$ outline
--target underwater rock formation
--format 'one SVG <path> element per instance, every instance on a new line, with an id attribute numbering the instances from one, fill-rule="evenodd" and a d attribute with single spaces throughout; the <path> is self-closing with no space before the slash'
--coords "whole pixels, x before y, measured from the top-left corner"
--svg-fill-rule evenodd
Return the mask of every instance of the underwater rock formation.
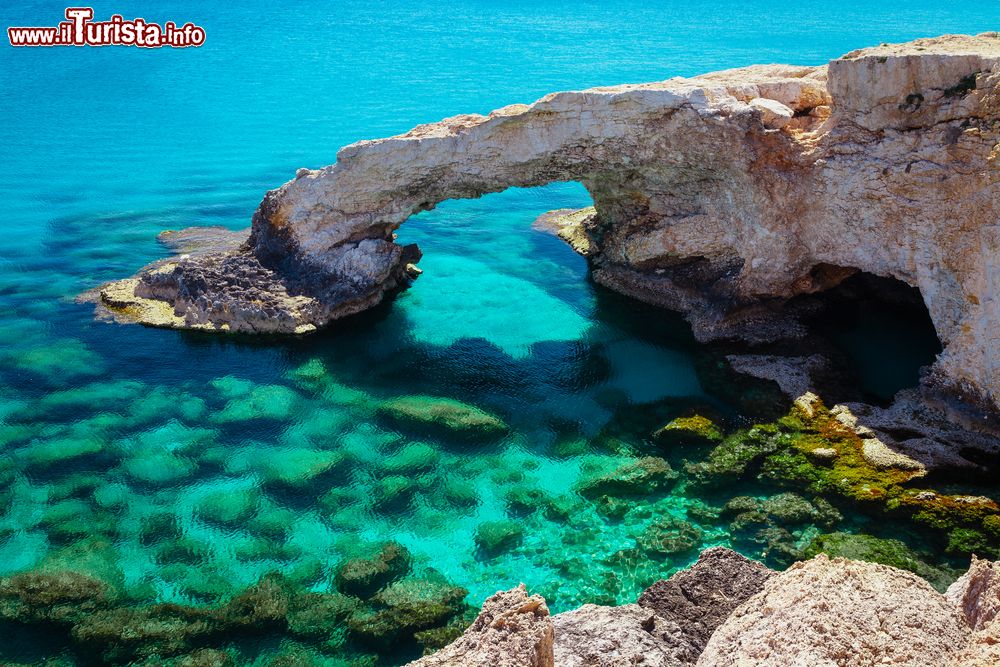
<path id="1" fill-rule="evenodd" d="M 867 512 L 913 522 L 940 534 L 950 554 L 967 556 L 973 554 L 1000 559 L 1000 504 L 984 496 L 945 494 L 920 485 L 927 473 L 923 464 L 887 446 L 843 404 L 828 409 L 816 395 L 808 393 L 796 399 L 790 412 L 773 424 L 759 424 L 729 435 L 700 461 L 687 463 L 687 472 L 692 476 L 695 488 L 712 489 L 746 479 L 756 478 L 816 495 L 812 503 L 794 502 L 788 493 L 773 497 L 760 506 L 739 497 L 730 500 L 722 512 L 735 515 L 731 530 L 738 539 L 742 529 L 755 523 L 766 528 L 771 514 L 783 525 L 796 524 L 796 512 L 821 525 L 833 525 L 831 510 L 825 498 L 847 502 Z M 792 540 L 784 539 L 772 545 L 778 551 L 786 550 Z M 794 552 L 785 554 L 784 565 L 803 556 Z M 754 537 L 766 544 L 773 538 L 765 533 Z"/>
<path id="2" fill-rule="evenodd" d="M 379 414 L 392 423 L 402 429 L 410 429 L 420 434 L 443 433 L 478 439 L 489 439 L 501 436 L 508 431 L 508 426 L 498 417 L 474 406 L 453 399 L 428 396 L 404 396 L 386 401 L 379 408 Z"/>
<path id="3" fill-rule="evenodd" d="M 64 664 L 172 664 L 232 664 L 238 643 L 245 637 L 317 645 L 331 655 L 347 654 L 359 659 L 355 664 L 375 664 L 378 654 L 419 655 L 420 648 L 439 648 L 458 635 L 468 622 L 467 590 L 450 584 L 444 577 L 431 571 L 417 575 L 409 573 L 409 555 L 391 542 L 372 558 L 347 561 L 338 573 L 337 583 L 351 592 L 312 592 L 278 572 L 264 575 L 257 582 L 216 605 L 161 603 L 130 597 L 115 589 L 115 572 L 103 572 L 103 564 L 71 554 L 61 560 L 51 560 L 36 569 L 0 579 L 0 623 L 23 630 L 45 633 L 55 648 L 75 660 Z M 313 664 L 303 647 L 292 664 Z"/>
<path id="4" fill-rule="evenodd" d="M 209 249 L 157 262 L 133 278 L 104 286 L 98 293 L 103 308 L 118 318 L 161 326 L 255 332 L 305 332 L 373 305 L 411 276 L 420 250 L 395 244 L 393 232 L 410 216 L 450 199 L 568 180 L 582 181 L 594 198 L 594 209 L 550 222 L 591 258 L 596 280 L 620 292 L 687 313 L 699 338 L 739 337 L 760 342 L 802 333 L 802 326 L 773 307 L 790 297 L 828 289 L 858 271 L 893 277 L 919 289 L 945 349 L 936 365 L 938 381 L 994 408 L 1000 407 L 1000 299 L 997 293 L 1000 250 L 1000 129 L 1000 35 L 988 33 L 975 37 L 955 35 L 854 51 L 823 66 L 756 66 L 667 81 L 551 94 L 530 105 L 515 104 L 484 115 L 462 115 L 416 128 L 400 136 L 353 144 L 338 151 L 336 164 L 319 170 L 299 169 L 295 179 L 268 193 L 253 217 L 251 234 L 243 243 L 207 243 Z"/>
<path id="5" fill-rule="evenodd" d="M 370 558 L 356 558 L 348 560 L 339 567 L 335 575 L 335 582 L 338 588 L 346 594 L 361 598 L 369 598 L 383 588 L 405 575 L 410 570 L 411 556 L 404 546 L 395 543 L 384 544 L 378 554 Z"/>

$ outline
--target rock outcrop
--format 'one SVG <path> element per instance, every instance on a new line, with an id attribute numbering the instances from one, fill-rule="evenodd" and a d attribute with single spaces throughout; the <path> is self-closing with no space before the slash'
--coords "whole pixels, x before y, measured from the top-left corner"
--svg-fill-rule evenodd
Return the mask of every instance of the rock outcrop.
<path id="1" fill-rule="evenodd" d="M 459 115 L 392 138 L 359 142 L 339 150 L 336 164 L 318 170 L 300 169 L 295 179 L 268 193 L 254 215 L 250 237 L 236 248 L 178 256 L 147 268 L 135 278 L 104 286 L 99 300 L 118 317 L 163 326 L 251 331 L 304 332 L 377 303 L 387 291 L 406 283 L 420 251 L 395 244 L 393 231 L 410 216 L 449 199 L 567 180 L 582 181 L 593 197 L 595 208 L 552 223 L 591 257 L 595 280 L 621 292 L 689 314 L 698 338 L 740 337 L 760 341 L 801 333 L 802 327 L 775 307 L 790 297 L 825 290 L 858 271 L 893 277 L 919 289 L 945 350 L 936 364 L 936 379 L 994 409 L 1000 403 L 1000 35 L 989 33 L 975 37 L 955 35 L 853 51 L 823 67 L 755 66 L 684 79 L 551 94 L 530 105 L 514 104 L 487 115 Z"/>
<path id="2" fill-rule="evenodd" d="M 523 583 L 520 587 L 497 593 L 486 600 L 478 617 L 460 638 L 434 654 L 409 663 L 409 667 L 553 667 L 553 623 L 544 599 L 537 595 L 528 596 Z"/>
<path id="3" fill-rule="evenodd" d="M 671 620 L 683 628 L 692 650 L 683 657 L 693 663 L 702 652 L 709 639 L 735 608 L 760 591 L 774 572 L 756 561 L 752 561 L 729 549 L 717 547 L 703 552 L 694 566 L 678 573 L 666 580 L 660 580 L 643 592 L 638 601 L 639 605 L 649 609 L 660 617 Z"/>
<path id="4" fill-rule="evenodd" d="M 578 609 L 553 616 L 554 638 L 554 664 L 559 667 L 616 667 L 620 665 L 642 665 L 646 667 L 677 667 L 691 663 L 690 656 L 695 649 L 681 626 L 635 604 L 612 607 L 587 604 Z"/>
<path id="5" fill-rule="evenodd" d="M 925 581 L 911 573 L 876 564 L 819 557 L 795 565 L 766 582 L 762 591 L 737 608 L 712 636 L 697 663 L 698 667 L 750 666 L 789 667 L 798 665 L 850 667 L 866 665 L 949 665 L 968 640 L 969 629 L 954 607 Z"/>
<path id="6" fill-rule="evenodd" d="M 1000 614 L 1000 564 L 973 557 L 969 570 L 950 586 L 946 593 L 946 598 L 957 607 L 972 630 L 982 630 L 992 623 Z"/>
<path id="7" fill-rule="evenodd" d="M 704 552 L 696 565 L 648 588 L 637 603 L 615 607 L 589 605 L 549 618 L 543 601 L 537 596 L 528 597 L 523 586 L 488 598 L 479 617 L 463 636 L 439 652 L 412 663 L 410 667 L 504 667 L 548 665 L 559 667 L 646 665 L 653 667 L 858 667 L 884 665 L 903 667 L 986 667 L 1000 664 L 1000 564 L 974 559 L 970 568 L 943 596 L 917 575 L 893 567 L 820 555 L 776 573 L 729 550 L 717 547 Z"/>
<path id="8" fill-rule="evenodd" d="M 955 663 L 964 667 L 994 667 L 1000 664 L 1000 577 L 1000 564 L 973 558 L 970 570 L 948 589 L 946 596 L 949 601 L 956 606 L 973 632 L 969 645 L 961 651 Z"/>

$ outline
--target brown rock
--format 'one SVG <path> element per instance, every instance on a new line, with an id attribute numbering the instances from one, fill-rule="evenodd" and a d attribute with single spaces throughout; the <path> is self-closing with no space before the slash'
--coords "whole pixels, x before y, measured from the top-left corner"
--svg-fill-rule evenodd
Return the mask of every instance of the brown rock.
<path id="1" fill-rule="evenodd" d="M 696 656 L 700 648 L 692 645 L 684 630 L 675 622 L 658 617 L 650 610 L 634 604 L 615 607 L 587 604 L 576 610 L 556 615 L 552 620 L 555 634 L 554 645 L 554 663 L 560 667 L 617 667 L 623 665 L 641 665 L 645 667 L 679 667 L 690 664 L 692 652 Z"/>
<path id="2" fill-rule="evenodd" d="M 954 604 L 973 631 L 970 643 L 954 660 L 953 667 L 995 667 L 1000 664 L 1000 590 L 1000 563 L 979 559 L 973 556 L 970 569 L 949 588 L 945 595 L 950 602 Z"/>
<path id="3" fill-rule="evenodd" d="M 951 603 L 916 575 L 883 565 L 839 559 L 831 560 L 822 555 L 808 561 L 798 563 L 768 580 L 761 591 L 735 610 L 712 636 L 697 663 L 697 667 L 802 667 L 857 667 L 881 665 L 916 667 L 950 667 L 968 642 L 969 629 Z"/>
<path id="4" fill-rule="evenodd" d="M 763 565 L 726 548 L 716 547 L 704 551 L 692 567 L 677 573 L 666 580 L 661 580 L 644 590 L 637 603 L 681 627 L 692 649 L 684 657 L 694 663 L 715 630 L 737 606 L 761 590 L 764 584 L 775 573 Z"/>
<path id="5" fill-rule="evenodd" d="M 407 667 L 553 667 L 553 625 L 544 599 L 537 595 L 528 596 L 524 584 L 516 588 L 497 593 L 486 600 L 478 617 L 461 637 L 438 652 L 410 663 Z"/>
<path id="6" fill-rule="evenodd" d="M 1000 613 L 1000 562 L 993 562 L 973 556 L 969 570 L 949 587 L 945 596 L 960 612 L 972 630 L 981 630 L 991 623 Z"/>

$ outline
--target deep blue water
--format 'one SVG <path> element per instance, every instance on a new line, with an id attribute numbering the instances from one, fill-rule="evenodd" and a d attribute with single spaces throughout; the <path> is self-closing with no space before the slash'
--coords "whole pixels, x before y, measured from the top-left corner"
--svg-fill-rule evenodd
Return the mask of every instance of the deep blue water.
<path id="1" fill-rule="evenodd" d="M 0 276 L 0 575 L 32 567 L 74 539 L 95 534 L 111 539 L 128 587 L 171 601 L 212 601 L 274 569 L 311 571 L 302 578 L 319 591 L 329 586 L 331 568 L 360 544 L 398 539 L 428 566 L 470 590 L 469 603 L 521 581 L 548 595 L 556 611 L 588 601 L 631 601 L 652 573 L 620 570 L 608 584 L 613 554 L 635 542 L 635 527 L 583 513 L 570 528 L 556 520 L 530 519 L 524 545 L 496 558 L 483 558 L 472 542 L 478 524 L 507 515 L 503 495 L 518 485 L 569 496 L 581 474 L 616 466 L 642 450 L 641 442 L 609 447 L 601 434 L 624 411 L 650 404 L 661 419 L 699 404 L 733 419 L 755 416 L 705 378 L 706 360 L 680 319 L 608 294 L 588 282 L 586 263 L 556 239 L 531 229 L 532 219 L 549 209 L 589 205 L 589 195 L 576 183 L 509 191 L 473 201 L 448 202 L 407 222 L 399 236 L 422 247 L 424 274 L 411 289 L 375 311 L 306 339 L 262 341 L 94 323 L 90 307 L 72 302 L 78 293 L 165 255 L 154 235 L 193 224 L 244 228 L 265 191 L 291 178 L 296 168 L 328 165 L 344 143 L 402 132 L 416 124 L 535 99 L 554 90 L 646 81 L 762 62 L 820 63 L 860 46 L 952 32 L 976 33 L 1000 27 L 1000 4 L 914 1 L 903 3 L 592 2 L 527 2 L 375 2 L 229 3 L 125 2 L 95 6 L 98 19 L 113 13 L 204 25 L 208 41 L 200 49 L 0 49 L 0 198 L 4 203 Z M 379 503 L 393 460 L 416 436 L 388 428 L 375 417 L 380 402 L 409 393 L 456 398 L 500 415 L 513 429 L 501 442 L 477 444 L 425 437 L 433 462 L 404 506 L 387 509 Z M 143 521 L 166 512 L 203 551 L 198 567 L 165 567 L 141 540 Z M 352 462 L 340 479 L 315 478 L 284 494 L 266 490 L 282 474 L 273 461 L 311 462 L 334 451 Z M 249 498 L 253 519 L 222 527 L 199 519 L 198 504 L 219 495 Z M 4 25 L 55 25 L 63 7 L 48 2 L 5 7 Z M 877 322 L 871 337 L 845 336 L 861 362 L 894 348 L 894 333 Z M 915 363 L 902 364 L 876 376 L 871 391 L 884 396 L 915 378 Z M 660 510 L 684 517 L 689 500 L 679 493 L 663 499 Z M 729 543 L 724 527 L 704 525 L 704 544 Z M 261 540 L 265 521 L 288 526 L 281 539 Z M 472 489 L 472 505 L 448 501 L 454 488 Z M 661 575 L 690 561 L 689 554 L 655 565 Z M 296 381 L 296 369 L 320 375 L 319 384 Z"/>

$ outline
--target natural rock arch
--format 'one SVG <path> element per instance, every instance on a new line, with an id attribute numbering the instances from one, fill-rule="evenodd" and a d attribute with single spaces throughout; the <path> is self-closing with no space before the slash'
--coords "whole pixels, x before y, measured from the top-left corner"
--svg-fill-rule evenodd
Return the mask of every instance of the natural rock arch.
<path id="1" fill-rule="evenodd" d="M 155 325 L 240 331 L 307 331 L 372 305 L 407 278 L 407 268 L 420 251 L 393 243 L 393 231 L 412 214 L 447 199 L 474 197 L 512 187 L 578 179 L 592 194 L 596 211 L 550 219 L 563 236 L 591 258 L 597 280 L 619 291 L 687 313 L 700 339 L 729 336 L 770 339 L 788 325 L 760 305 L 827 288 L 855 269 L 899 279 L 919 289 L 945 349 L 936 366 L 937 378 L 994 408 L 1000 407 L 1000 105 L 1000 37 L 993 32 L 976 37 L 951 36 L 853 52 L 822 67 L 758 66 L 684 79 L 551 94 L 531 105 L 511 105 L 487 115 L 461 115 L 390 138 L 356 143 L 339 150 L 336 164 L 319 170 L 299 170 L 295 179 L 267 194 L 254 216 L 247 242 L 158 262 L 131 279 L 104 286 L 100 300 L 116 317 Z M 819 266 L 843 267 L 846 271 L 815 270 Z"/>

